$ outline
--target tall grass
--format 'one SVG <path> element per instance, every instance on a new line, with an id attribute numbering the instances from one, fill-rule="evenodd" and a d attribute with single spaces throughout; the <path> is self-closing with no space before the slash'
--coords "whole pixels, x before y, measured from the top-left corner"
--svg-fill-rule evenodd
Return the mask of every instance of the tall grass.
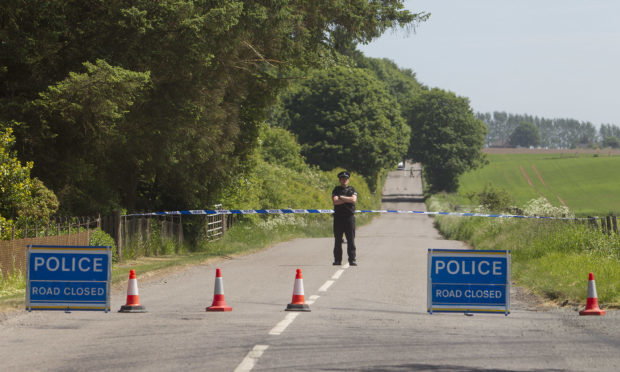
<path id="1" fill-rule="evenodd" d="M 25 286 L 25 278 L 23 274 L 20 270 L 14 270 L 13 273 L 4 275 L 0 269 L 0 297 L 5 297 L 12 296 L 18 294 L 23 293 Z"/>

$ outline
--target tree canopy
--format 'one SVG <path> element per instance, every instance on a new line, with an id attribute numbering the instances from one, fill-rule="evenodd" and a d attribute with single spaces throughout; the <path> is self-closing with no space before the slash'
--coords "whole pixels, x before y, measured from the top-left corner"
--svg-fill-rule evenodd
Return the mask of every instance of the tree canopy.
<path id="1" fill-rule="evenodd" d="M 481 150 L 484 144 L 484 137 L 486 133 L 486 128 L 482 122 L 475 118 L 468 99 L 437 88 L 423 92 L 415 99 L 408 122 L 411 127 L 411 140 L 408 155 L 411 159 L 423 163 L 425 179 L 430 191 L 445 191 L 452 192 L 458 190 L 458 177 L 467 170 L 474 169 L 484 164 L 486 160 Z"/>
<path id="2" fill-rule="evenodd" d="M 534 124 L 530 122 L 521 122 L 514 130 L 510 137 L 509 143 L 513 146 L 527 147 L 534 146 L 538 146 L 541 141 L 540 134 L 538 130 Z"/>
<path id="3" fill-rule="evenodd" d="M 511 136 L 516 128 L 523 122 L 532 123 L 537 129 L 540 135 L 540 146 L 547 148 L 562 148 L 593 147 L 597 145 L 606 146 L 603 142 L 606 137 L 613 136 L 620 137 L 620 128 L 614 125 L 608 124 L 601 125 L 598 131 L 592 123 L 579 121 L 574 119 L 562 118 L 549 119 L 525 114 L 511 114 L 504 112 L 494 112 L 492 113 L 477 113 L 476 117 L 483 121 L 488 128 L 488 132 L 484 142 L 488 146 L 504 146 L 509 145 Z"/>
<path id="4" fill-rule="evenodd" d="M 329 170 L 340 167 L 363 174 L 372 184 L 382 169 L 391 167 L 403 158 L 407 150 L 410 130 L 403 120 L 398 103 L 385 86 L 371 71 L 353 67 L 335 66 L 325 70 L 316 70 L 284 99 L 284 105 L 288 115 L 288 127 L 297 135 L 302 147 L 302 153 L 309 163 L 317 165 L 322 169 Z"/>
<path id="5" fill-rule="evenodd" d="M 339 2 L 327 1 L 215 0 L 129 1 L 99 2 L 34 0 L 25 2 L 7 2 L 0 11 L 0 121 L 18 123 L 14 126 L 18 154 L 22 160 L 35 161 L 32 173 L 50 186 L 59 197 L 63 211 L 82 214 L 107 211 L 118 208 L 138 210 L 198 208 L 221 199 L 232 178 L 251 171 L 252 162 L 247 160 L 258 145 L 259 127 L 278 92 L 301 70 L 332 58 L 339 45 L 370 41 L 392 27 L 413 25 L 427 16 L 405 11 L 401 0 Z"/>

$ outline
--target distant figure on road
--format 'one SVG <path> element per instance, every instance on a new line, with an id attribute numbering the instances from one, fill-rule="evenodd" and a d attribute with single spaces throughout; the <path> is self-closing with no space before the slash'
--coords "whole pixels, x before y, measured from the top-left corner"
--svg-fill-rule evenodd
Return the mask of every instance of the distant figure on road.
<path id="1" fill-rule="evenodd" d="M 332 199 L 334 207 L 333 222 L 333 229 L 335 240 L 333 253 L 334 257 L 333 265 L 341 265 L 342 259 L 342 240 L 343 232 L 346 237 L 349 266 L 357 266 L 356 259 L 355 234 L 355 212 L 357 197 L 357 192 L 353 187 L 348 185 L 350 176 L 349 172 L 343 171 L 338 174 L 340 185 L 335 187 L 332 192 Z"/>
<path id="2" fill-rule="evenodd" d="M 414 170 L 412 166 L 410 169 L 410 177 L 414 177 Z"/>

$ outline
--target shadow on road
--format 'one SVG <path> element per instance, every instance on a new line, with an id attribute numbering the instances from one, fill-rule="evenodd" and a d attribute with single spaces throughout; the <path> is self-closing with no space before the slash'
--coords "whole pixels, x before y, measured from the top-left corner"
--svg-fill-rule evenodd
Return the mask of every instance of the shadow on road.
<path id="1" fill-rule="evenodd" d="M 384 194 L 382 198 L 382 203 L 424 203 L 425 199 L 423 195 L 401 194 Z"/>

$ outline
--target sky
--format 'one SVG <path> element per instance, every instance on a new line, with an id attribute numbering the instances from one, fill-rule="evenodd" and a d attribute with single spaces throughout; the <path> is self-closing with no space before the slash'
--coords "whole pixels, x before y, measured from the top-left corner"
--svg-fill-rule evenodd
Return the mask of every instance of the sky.
<path id="1" fill-rule="evenodd" d="M 605 124 L 620 126 L 620 0 L 521 0 L 517 1 L 495 0 L 405 0 L 405 8 L 416 13 L 423 11 L 431 14 L 430 19 L 418 25 L 414 33 L 401 30 L 389 31 L 368 45 L 358 45 L 359 49 L 368 57 L 391 59 L 401 68 L 411 69 L 419 82 L 431 88 L 435 87 L 454 92 L 458 95 L 469 98 L 472 109 L 476 112 L 502 111 L 513 114 L 525 114 L 547 118 L 569 118 L 598 125 Z"/>

